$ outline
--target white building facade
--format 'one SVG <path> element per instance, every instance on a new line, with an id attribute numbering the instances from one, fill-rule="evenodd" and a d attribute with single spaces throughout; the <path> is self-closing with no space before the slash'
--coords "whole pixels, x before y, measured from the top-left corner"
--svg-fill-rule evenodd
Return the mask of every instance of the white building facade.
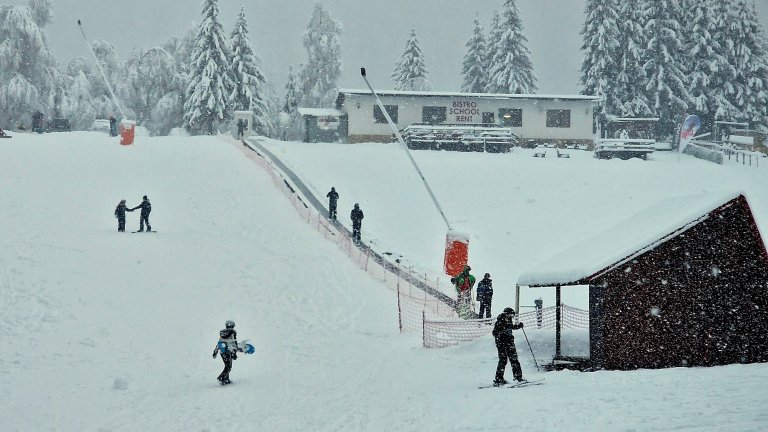
<path id="1" fill-rule="evenodd" d="M 412 124 L 453 124 L 466 125 L 492 124 L 510 127 L 523 144 L 553 143 L 560 145 L 582 144 L 593 145 L 595 136 L 594 123 L 594 111 L 603 99 L 598 96 L 566 95 L 526 95 L 397 91 L 376 91 L 399 131 Z M 345 141 L 350 143 L 367 142 L 391 142 L 393 133 L 370 91 L 340 89 L 336 102 L 336 108 L 347 116 L 348 126 L 348 135 Z"/>

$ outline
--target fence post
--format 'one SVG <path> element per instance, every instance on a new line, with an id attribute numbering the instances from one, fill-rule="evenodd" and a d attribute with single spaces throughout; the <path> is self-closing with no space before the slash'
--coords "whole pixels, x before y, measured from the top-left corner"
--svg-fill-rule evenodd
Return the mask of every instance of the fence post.
<path id="1" fill-rule="evenodd" d="M 402 312 L 400 300 L 400 295 L 399 282 L 398 280 L 397 289 L 397 299 L 398 315 L 399 327 L 400 333 L 403 333 Z"/>
<path id="2" fill-rule="evenodd" d="M 423 347 L 427 347 L 426 339 L 425 322 L 425 313 L 423 309 L 422 314 L 422 327 L 423 343 Z"/>

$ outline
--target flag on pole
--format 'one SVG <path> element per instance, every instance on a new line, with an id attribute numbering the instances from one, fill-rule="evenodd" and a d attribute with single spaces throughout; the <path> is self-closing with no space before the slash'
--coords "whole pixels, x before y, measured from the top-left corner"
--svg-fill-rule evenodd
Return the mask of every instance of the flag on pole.
<path id="1" fill-rule="evenodd" d="M 681 128 L 679 145 L 678 149 L 679 153 L 682 153 L 684 149 L 695 135 L 701 125 L 701 121 L 699 117 L 695 115 L 689 115 L 685 120 Z"/>

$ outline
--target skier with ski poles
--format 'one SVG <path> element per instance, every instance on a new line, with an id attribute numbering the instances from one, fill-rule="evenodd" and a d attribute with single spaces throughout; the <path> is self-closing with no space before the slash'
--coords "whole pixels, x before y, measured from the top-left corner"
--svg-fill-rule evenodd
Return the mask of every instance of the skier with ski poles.
<path id="1" fill-rule="evenodd" d="M 237 359 L 237 352 L 240 350 L 236 339 L 237 335 L 236 331 L 234 330 L 235 324 L 233 320 L 227 320 L 225 324 L 225 329 L 221 330 L 219 341 L 213 352 L 214 360 L 220 351 L 222 360 L 224 364 L 224 369 L 217 378 L 221 385 L 231 384 L 229 376 L 232 366 L 232 361 Z"/>
<path id="2" fill-rule="evenodd" d="M 516 323 L 514 308 L 508 307 L 497 317 L 492 333 L 495 339 L 499 359 L 493 386 L 499 386 L 504 385 L 509 383 L 504 379 L 504 374 L 507 361 L 510 363 L 515 381 L 520 382 L 524 382 L 522 371 L 518 358 L 514 340 L 513 330 L 523 329 L 523 322 Z"/>

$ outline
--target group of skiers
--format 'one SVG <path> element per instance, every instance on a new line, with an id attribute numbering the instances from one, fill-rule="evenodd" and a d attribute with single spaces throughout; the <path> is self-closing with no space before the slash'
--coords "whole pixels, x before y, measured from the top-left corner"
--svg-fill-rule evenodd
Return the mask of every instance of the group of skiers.
<path id="1" fill-rule="evenodd" d="M 513 330 L 523 329 L 523 322 L 517 322 L 515 310 L 507 306 L 497 318 L 492 332 L 495 342 L 499 359 L 493 384 L 497 386 L 509 383 L 503 378 L 507 361 L 511 365 L 515 381 L 523 382 L 522 370 L 519 362 L 515 345 Z M 457 311 L 459 316 L 466 319 L 470 318 L 472 301 L 471 294 L 476 280 L 475 276 L 470 273 L 471 269 L 470 265 L 465 265 L 461 273 L 450 279 L 457 292 Z M 491 318 L 491 307 L 493 295 L 492 279 L 490 273 L 485 273 L 483 279 L 478 283 L 476 299 L 480 304 L 478 318 Z"/>
<path id="2" fill-rule="evenodd" d="M 125 199 L 121 200 L 115 209 L 114 213 L 115 217 L 118 221 L 118 232 L 125 232 L 126 212 L 133 212 L 134 210 L 141 209 L 140 216 L 140 229 L 136 232 L 143 232 L 145 223 L 147 228 L 146 232 L 153 232 L 149 222 L 149 216 L 151 212 L 151 204 L 147 196 L 143 195 L 142 201 L 138 206 L 131 208 L 127 207 Z"/>
<path id="3" fill-rule="evenodd" d="M 358 203 L 355 203 L 350 215 L 352 222 L 352 239 L 356 242 L 361 242 L 361 227 L 364 216 L 363 212 L 360 208 Z M 339 196 L 338 192 L 335 189 L 335 187 L 331 187 L 331 189 L 326 196 L 329 200 L 329 211 L 328 218 L 333 221 L 337 220 L 337 207 Z"/>

